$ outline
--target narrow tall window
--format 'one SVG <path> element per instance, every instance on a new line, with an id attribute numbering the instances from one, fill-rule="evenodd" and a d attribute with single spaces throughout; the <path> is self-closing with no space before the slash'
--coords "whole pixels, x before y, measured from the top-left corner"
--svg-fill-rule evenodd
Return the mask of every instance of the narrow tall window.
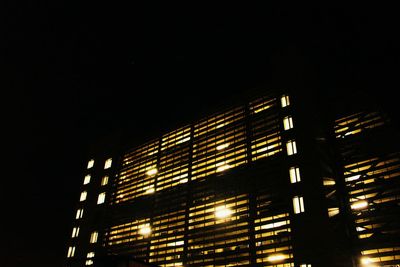
<path id="1" fill-rule="evenodd" d="M 80 196 L 80 200 L 81 202 L 86 200 L 87 196 L 87 191 L 83 191 Z"/>
<path id="2" fill-rule="evenodd" d="M 90 176 L 89 174 L 85 176 L 84 179 L 84 183 L 83 184 L 85 185 L 89 183 L 90 183 L 91 175 Z"/>
<path id="3" fill-rule="evenodd" d="M 305 209 L 304 210 L 304 206 L 303 197 L 301 196 L 296 196 L 294 197 L 293 198 L 293 203 L 294 213 L 296 214 L 303 213 Z"/>
<path id="4" fill-rule="evenodd" d="M 102 179 L 101 184 L 103 186 L 108 184 L 108 179 L 109 177 L 108 176 L 104 176 Z"/>
<path id="5" fill-rule="evenodd" d="M 286 143 L 287 155 L 292 155 L 297 153 L 297 149 L 296 142 L 293 140 L 291 140 Z"/>
<path id="6" fill-rule="evenodd" d="M 72 238 L 78 237 L 79 233 L 79 227 L 74 227 L 72 231 Z"/>
<path id="7" fill-rule="evenodd" d="M 283 95 L 281 98 L 281 106 L 284 107 L 289 106 L 290 104 L 289 96 L 287 95 Z"/>
<path id="8" fill-rule="evenodd" d="M 112 159 L 110 158 L 106 160 L 104 165 L 104 169 L 107 169 L 111 167 L 112 163 Z"/>
<path id="9" fill-rule="evenodd" d="M 87 168 L 88 169 L 92 168 L 94 165 L 94 160 L 92 159 L 88 161 Z"/>
<path id="10" fill-rule="evenodd" d="M 293 120 L 291 116 L 288 116 L 283 119 L 284 130 L 288 130 L 293 128 Z"/>
<path id="11" fill-rule="evenodd" d="M 102 193 L 101 192 L 98 196 L 97 204 L 101 204 L 105 202 L 105 192 Z"/>
<path id="12" fill-rule="evenodd" d="M 69 247 L 68 250 L 67 256 L 68 258 L 73 257 L 74 257 L 75 249 L 75 247 L 73 246 L 71 247 Z"/>
<path id="13" fill-rule="evenodd" d="M 98 238 L 98 233 L 99 232 L 95 231 L 91 233 L 90 239 L 90 243 L 96 243 Z"/>
<path id="14" fill-rule="evenodd" d="M 290 177 L 290 178 L 291 183 L 296 183 L 301 181 L 301 179 L 299 169 L 298 167 L 290 167 L 289 171 Z"/>
<path id="15" fill-rule="evenodd" d="M 83 217 L 83 209 L 78 209 L 76 213 L 76 219 L 79 219 Z"/>

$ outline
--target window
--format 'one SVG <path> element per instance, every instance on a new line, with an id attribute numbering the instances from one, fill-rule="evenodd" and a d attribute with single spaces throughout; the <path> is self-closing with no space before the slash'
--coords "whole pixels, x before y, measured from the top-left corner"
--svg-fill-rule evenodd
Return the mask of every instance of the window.
<path id="1" fill-rule="evenodd" d="M 288 116 L 283 119 L 284 130 L 288 130 L 293 128 L 293 120 L 291 116 Z"/>
<path id="2" fill-rule="evenodd" d="M 281 106 L 284 107 L 289 106 L 290 104 L 289 96 L 287 95 L 283 95 L 281 98 Z"/>
<path id="3" fill-rule="evenodd" d="M 79 219 L 83 217 L 83 209 L 78 209 L 76 213 L 76 219 Z"/>
<path id="4" fill-rule="evenodd" d="M 91 175 L 86 175 L 84 178 L 84 183 L 83 184 L 85 185 L 89 183 L 90 183 Z"/>
<path id="5" fill-rule="evenodd" d="M 139 225 L 138 229 L 139 228 L 138 234 L 139 233 L 141 235 L 146 236 L 150 235 L 152 231 L 150 225 L 148 224 L 142 224 L 144 225 Z"/>
<path id="6" fill-rule="evenodd" d="M 105 202 L 105 195 L 107 195 L 103 192 L 104 193 L 100 193 L 98 196 L 97 204 L 101 204 Z"/>
<path id="7" fill-rule="evenodd" d="M 356 210 L 364 209 L 364 208 L 368 207 L 368 202 L 364 200 L 360 201 L 354 202 L 351 204 L 351 209 Z"/>
<path id="8" fill-rule="evenodd" d="M 303 197 L 299 196 L 295 196 L 293 199 L 293 203 L 294 213 L 296 214 L 303 213 L 304 211 L 304 206 Z"/>
<path id="9" fill-rule="evenodd" d="M 158 170 L 155 168 L 153 168 L 149 170 L 145 173 L 149 176 L 150 176 L 154 175 L 158 173 Z"/>
<path id="10" fill-rule="evenodd" d="M 92 168 L 94 165 L 94 160 L 92 159 L 88 161 L 87 168 L 88 169 Z"/>
<path id="11" fill-rule="evenodd" d="M 301 181 L 299 169 L 298 167 L 290 167 L 289 171 L 290 177 L 290 182 L 292 183 L 296 183 Z"/>
<path id="12" fill-rule="evenodd" d="M 296 142 L 293 140 L 291 140 L 286 143 L 287 155 L 292 155 L 297 153 L 297 149 Z"/>
<path id="13" fill-rule="evenodd" d="M 301 264 L 300 267 L 312 267 L 312 265 L 310 264 Z"/>
<path id="14" fill-rule="evenodd" d="M 87 196 L 87 191 L 83 191 L 80 196 L 80 200 L 81 202 L 86 200 Z"/>
<path id="15" fill-rule="evenodd" d="M 73 246 L 71 247 L 69 247 L 68 250 L 67 257 L 69 258 L 74 256 L 75 251 L 75 247 Z"/>
<path id="16" fill-rule="evenodd" d="M 79 227 L 74 227 L 72 231 L 72 238 L 77 237 L 78 237 L 79 233 Z"/>
<path id="17" fill-rule="evenodd" d="M 92 257 L 93 259 L 95 255 L 95 252 L 88 252 L 87 255 L 85 263 L 86 266 L 93 265 L 94 261 L 93 263 Z"/>
<path id="18" fill-rule="evenodd" d="M 107 169 L 111 167 L 112 163 L 112 158 L 110 158 L 106 160 L 104 165 L 104 169 Z"/>
<path id="19" fill-rule="evenodd" d="M 109 177 L 108 176 L 104 176 L 102 179 L 101 184 L 101 186 L 107 185 L 108 183 L 108 179 Z"/>
<path id="20" fill-rule="evenodd" d="M 98 233 L 99 232 L 95 231 L 91 233 L 90 239 L 90 243 L 96 243 L 98 238 Z"/>

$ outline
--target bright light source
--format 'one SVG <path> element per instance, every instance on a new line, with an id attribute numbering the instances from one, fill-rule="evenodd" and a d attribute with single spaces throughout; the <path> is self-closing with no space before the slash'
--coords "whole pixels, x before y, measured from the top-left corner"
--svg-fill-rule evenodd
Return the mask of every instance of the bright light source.
<path id="1" fill-rule="evenodd" d="M 351 205 L 351 209 L 356 210 L 363 209 L 367 207 L 368 206 L 368 202 L 366 201 L 360 201 L 356 202 Z"/>
<path id="2" fill-rule="evenodd" d="M 226 144 L 222 144 L 216 147 L 217 150 L 222 150 L 226 148 L 231 144 L 228 143 L 224 143 Z"/>
<path id="3" fill-rule="evenodd" d="M 155 191 L 154 187 L 152 187 L 148 188 L 145 192 L 145 194 L 151 194 L 155 192 Z"/>
<path id="4" fill-rule="evenodd" d="M 145 173 L 149 176 L 154 175 L 158 173 L 158 170 L 155 168 L 149 170 Z"/>
<path id="5" fill-rule="evenodd" d="M 216 172 L 221 172 L 231 168 L 233 166 L 231 166 L 227 164 L 226 164 L 224 165 L 223 165 L 217 168 Z"/>
<path id="6" fill-rule="evenodd" d="M 229 217 L 232 213 L 232 210 L 229 209 L 224 206 L 218 206 L 220 207 L 216 207 L 215 212 L 215 214 L 216 218 L 220 218 L 220 219 Z"/>
<path id="7" fill-rule="evenodd" d="M 373 263 L 371 259 L 372 258 L 366 257 L 362 257 L 360 260 L 361 264 L 364 266 L 373 266 L 372 263 Z"/>
<path id="8" fill-rule="evenodd" d="M 281 261 L 287 258 L 288 257 L 282 254 L 277 254 L 275 255 L 270 256 L 266 259 L 271 262 L 276 262 Z"/>
<path id="9" fill-rule="evenodd" d="M 151 234 L 151 229 L 149 225 L 147 224 L 143 225 L 140 225 L 139 228 L 139 232 L 138 230 L 139 234 L 140 234 L 144 236 L 146 236 L 150 234 Z"/>
<path id="10" fill-rule="evenodd" d="M 184 245 L 184 241 L 175 241 L 177 242 L 168 243 L 167 246 L 179 246 Z"/>

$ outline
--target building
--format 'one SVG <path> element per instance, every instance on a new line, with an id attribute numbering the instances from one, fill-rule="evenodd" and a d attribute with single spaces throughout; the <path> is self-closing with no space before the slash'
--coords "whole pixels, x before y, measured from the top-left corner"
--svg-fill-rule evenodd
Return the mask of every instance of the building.
<path id="1" fill-rule="evenodd" d="M 355 266 L 398 266 L 400 262 L 400 151 L 397 142 L 398 133 L 384 112 L 362 100 L 355 102 L 351 95 L 337 99 L 319 98 L 317 102 L 309 94 L 280 90 L 275 90 L 252 97 L 239 104 L 163 134 L 137 147 L 111 146 L 99 146 L 88 159 L 86 171 L 82 176 L 82 190 L 73 223 L 71 237 L 67 251 L 67 266 L 134 266 L 134 261 L 160 266 L 274 266 L 278 267 Z"/>

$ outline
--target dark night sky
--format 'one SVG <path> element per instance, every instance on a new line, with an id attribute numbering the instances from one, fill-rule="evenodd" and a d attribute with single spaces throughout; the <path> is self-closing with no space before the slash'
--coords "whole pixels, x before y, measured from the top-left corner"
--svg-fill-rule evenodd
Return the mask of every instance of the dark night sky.
<path id="1" fill-rule="evenodd" d="M 330 94 L 341 88 L 369 92 L 378 87 L 377 99 L 383 100 L 390 88 L 399 88 L 395 79 L 398 69 L 397 15 L 392 7 L 375 6 L 339 7 L 333 8 L 277 5 L 261 6 L 152 4 L 147 6 L 112 3 L 83 3 L 56 0 L 45 3 L 10 4 L 7 9 L 4 58 L 6 83 L 3 92 L 3 131 L 7 157 L 10 161 L 2 181 L 2 245 L 0 266 L 61 266 L 66 253 L 65 245 L 69 237 L 88 147 L 91 142 L 102 135 L 126 128 L 132 132 L 132 139 L 142 140 L 168 128 L 168 125 L 184 123 L 210 107 L 224 102 L 226 95 L 238 95 L 260 84 L 283 81 L 290 85 L 299 84 L 299 90 L 307 85 Z M 391 97 L 386 104 L 392 104 L 396 101 Z"/>

